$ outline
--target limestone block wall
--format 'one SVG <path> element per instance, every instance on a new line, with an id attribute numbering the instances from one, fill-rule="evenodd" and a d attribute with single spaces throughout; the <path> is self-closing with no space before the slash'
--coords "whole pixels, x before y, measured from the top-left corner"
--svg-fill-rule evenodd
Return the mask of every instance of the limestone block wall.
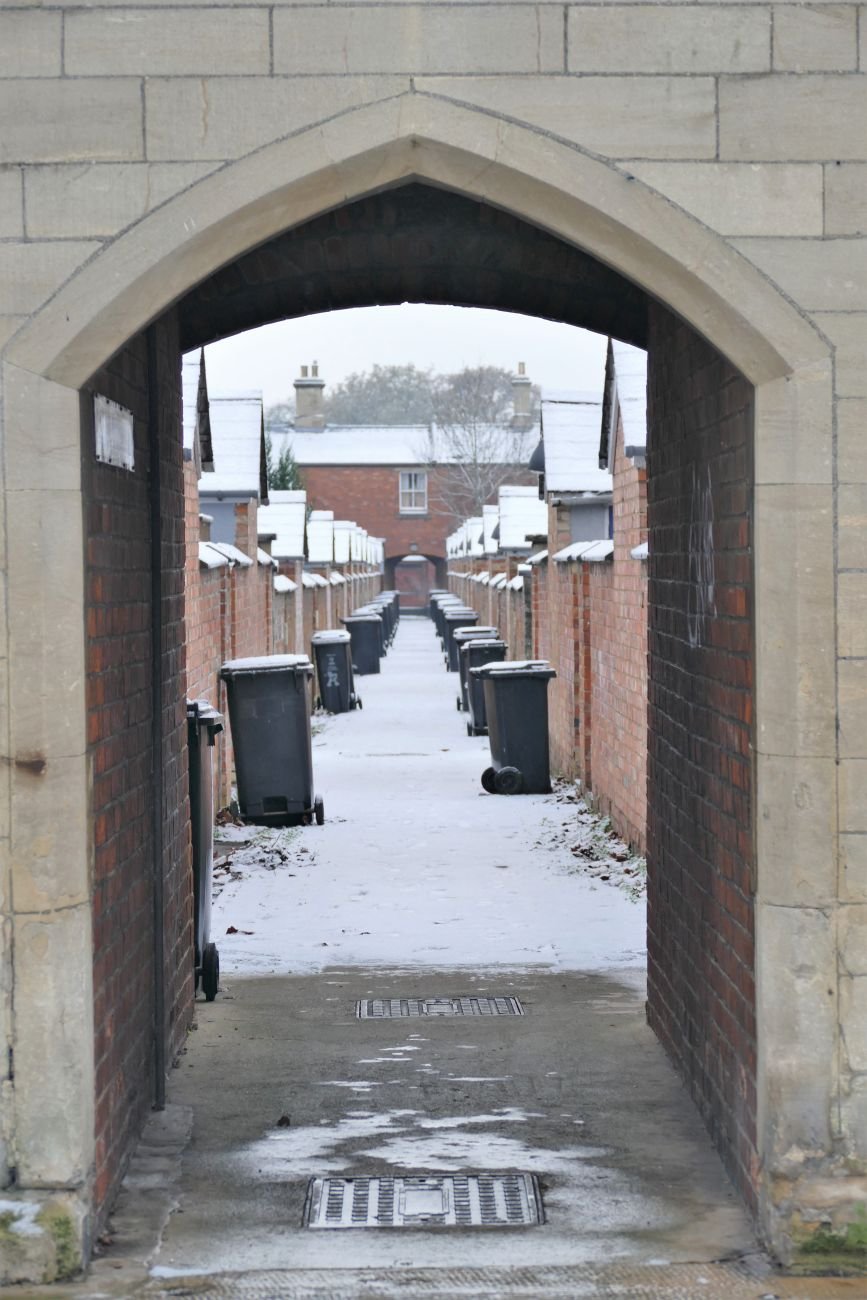
<path id="1" fill-rule="evenodd" d="M 64 1190 L 85 1243 L 93 1149 L 92 1005 L 90 840 L 79 389 L 151 321 L 213 271 L 290 226 L 412 176 L 492 203 L 612 266 L 710 340 L 754 388 L 755 887 L 757 1023 L 755 1132 L 759 1213 L 766 1236 L 784 1257 L 824 1218 L 841 1223 L 864 1198 L 867 1007 L 867 718 L 867 555 L 863 431 L 867 410 L 867 270 L 865 25 L 859 5 L 574 3 L 326 5 L 94 0 L 82 5 L 21 0 L 0 10 L 0 262 L 6 596 L 0 654 L 8 710 L 0 781 L 6 1046 L 15 1046 L 15 1077 L 4 1083 L 6 1162 L 22 1198 Z M 344 286 L 343 304 L 377 301 L 392 285 L 386 264 L 367 276 L 345 241 L 329 273 Z M 459 252 L 477 290 L 496 296 L 477 241 Z M 439 274 L 441 293 L 466 302 L 466 284 Z M 527 292 L 520 306 L 550 312 L 553 297 Z M 634 326 L 622 296 L 607 305 Z M 264 305 L 270 280 L 256 281 Z"/>

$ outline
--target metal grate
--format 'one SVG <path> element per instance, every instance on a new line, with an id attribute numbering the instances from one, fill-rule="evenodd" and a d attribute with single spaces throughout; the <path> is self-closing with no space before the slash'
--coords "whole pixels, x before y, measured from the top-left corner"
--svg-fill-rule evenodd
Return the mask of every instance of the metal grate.
<path id="1" fill-rule="evenodd" d="M 359 1000 L 356 1004 L 356 1014 L 358 1018 L 382 1019 L 403 1017 L 502 1016 L 520 1016 L 525 1013 L 519 998 L 508 996 L 456 996 L 450 997 L 407 998 L 376 998 Z"/>
<path id="2" fill-rule="evenodd" d="M 306 1227 L 317 1229 L 396 1227 L 484 1227 L 533 1226 L 544 1222 L 538 1180 L 532 1175 L 512 1173 L 391 1177 L 313 1178 L 309 1186 L 303 1221 Z"/>

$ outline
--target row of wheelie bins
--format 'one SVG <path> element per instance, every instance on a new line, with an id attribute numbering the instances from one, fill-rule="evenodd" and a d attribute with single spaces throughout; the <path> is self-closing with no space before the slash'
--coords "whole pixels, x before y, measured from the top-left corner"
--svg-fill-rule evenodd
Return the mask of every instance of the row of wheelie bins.
<path id="1" fill-rule="evenodd" d="M 259 825 L 324 824 L 324 799 L 314 793 L 311 722 L 314 674 L 317 686 L 316 704 L 331 713 L 349 712 L 363 704 L 355 689 L 355 675 L 379 671 L 379 662 L 395 635 L 399 618 L 399 597 L 395 591 L 383 593 L 345 619 L 343 629 L 324 629 L 312 635 L 312 656 L 293 654 L 261 656 L 231 660 L 222 665 L 234 749 L 239 811 L 245 820 Z M 210 934 L 213 879 L 214 771 L 213 750 L 224 725 L 222 716 L 204 700 L 187 701 L 188 741 L 193 863 L 195 982 L 209 1002 L 218 994 L 219 954 Z"/>
<path id="2" fill-rule="evenodd" d="M 437 589 L 429 593 L 429 612 L 441 641 L 447 670 L 459 674 L 458 711 L 465 713 L 468 736 L 489 735 L 491 764 L 481 775 L 482 787 L 491 794 L 550 793 L 550 771 L 547 693 L 549 681 L 556 675 L 546 660 L 507 660 L 507 648 L 496 627 L 479 624 L 479 613 L 448 591 Z"/>

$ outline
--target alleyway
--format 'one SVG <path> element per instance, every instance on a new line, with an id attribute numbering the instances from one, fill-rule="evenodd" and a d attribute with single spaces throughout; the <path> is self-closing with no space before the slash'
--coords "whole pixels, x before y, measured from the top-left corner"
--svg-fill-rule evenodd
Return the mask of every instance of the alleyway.
<path id="1" fill-rule="evenodd" d="M 704 1264 L 678 1275 L 681 1295 L 757 1296 L 771 1292 L 736 1269 L 714 1288 L 712 1261 L 760 1260 L 747 1219 L 685 1094 L 643 1019 L 643 906 L 617 884 L 570 873 L 569 835 L 576 805 L 550 797 L 503 798 L 481 793 L 488 741 L 468 738 L 455 704 L 456 677 L 445 673 L 430 622 L 404 619 L 381 676 L 358 679 L 365 709 L 315 724 L 314 758 L 317 790 L 325 799 L 327 824 L 224 845 L 214 928 L 223 966 L 223 990 L 215 1003 L 198 1005 L 197 1026 L 170 1082 L 168 1113 L 156 1121 L 115 1216 L 115 1242 L 93 1275 L 105 1280 L 138 1232 L 154 1287 L 177 1288 L 179 1276 L 315 1269 L 322 1289 L 298 1289 L 298 1295 L 632 1295 L 634 1290 L 595 1291 L 592 1270 Z M 309 1179 L 319 1176 L 382 1176 L 455 1171 L 538 1174 L 546 1221 L 537 1227 L 314 1231 L 301 1227 Z M 357 999 L 493 994 L 520 999 L 525 1015 L 366 1020 L 355 1017 Z M 219 1294 L 297 1294 L 287 1279 L 270 1289 L 263 1272 L 260 1289 L 244 1290 L 238 1278 Z M 442 1287 L 410 1279 L 412 1270 L 446 1269 Z M 562 1289 L 544 1289 L 544 1270 L 563 1268 Z M 147 1199 L 161 1179 L 162 1211 Z M 499 1269 L 517 1267 L 514 1290 Z"/>

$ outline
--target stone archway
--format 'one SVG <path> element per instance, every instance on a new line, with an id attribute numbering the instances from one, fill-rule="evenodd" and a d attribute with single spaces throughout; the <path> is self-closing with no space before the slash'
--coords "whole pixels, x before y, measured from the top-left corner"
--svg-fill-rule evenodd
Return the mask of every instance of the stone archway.
<path id="1" fill-rule="evenodd" d="M 816 598 L 831 583 L 832 543 L 787 527 L 815 478 L 830 432 L 827 347 L 776 290 L 721 240 L 655 195 L 579 151 L 531 131 L 423 96 L 411 96 L 398 114 L 391 103 L 372 106 L 270 147 L 210 178 L 133 228 L 81 270 L 8 346 L 4 371 L 10 525 L 30 540 L 10 550 L 13 811 L 42 834 L 19 830 L 14 864 L 25 890 L 16 894 L 16 1013 L 19 1018 L 17 1141 L 29 1153 L 22 1188 L 72 1188 L 80 1212 L 90 1205 L 89 1171 L 94 1148 L 93 1002 L 88 966 L 92 937 L 88 747 L 85 731 L 82 542 L 78 389 L 149 321 L 179 302 L 177 321 L 205 278 L 240 257 L 286 229 L 407 180 L 422 180 L 523 221 L 592 257 L 605 276 L 625 277 L 671 311 L 658 309 L 652 329 L 670 375 L 718 367 L 712 386 L 720 420 L 736 387 L 733 411 L 743 422 L 755 415 L 752 474 L 757 571 L 752 600 L 758 735 L 751 773 L 759 815 L 741 853 L 755 870 L 758 1052 L 733 1082 L 734 1095 L 755 1098 L 754 1144 L 737 1155 L 754 1185 L 767 1236 L 784 1250 L 790 1206 L 779 1208 L 775 1181 L 788 1175 L 791 1148 L 831 1150 L 816 1127 L 838 1085 L 828 1053 L 816 1057 L 798 1027 L 821 1017 L 823 1033 L 836 1034 L 814 984 L 797 976 L 795 956 L 820 907 L 830 907 L 827 880 L 800 881 L 794 894 L 776 840 L 788 817 L 785 788 L 808 789 L 815 814 L 830 824 L 833 792 L 827 773 L 829 660 L 810 620 Z M 34 557 L 57 561 L 33 619 Z M 48 1046 L 64 1077 L 63 1094 L 41 1068 Z M 803 585 L 800 547 L 809 548 L 810 572 L 822 574 L 817 588 Z M 50 652 L 58 622 L 71 649 L 60 664 Z M 48 952 L 38 972 L 40 995 L 29 952 Z M 674 492 L 675 519 L 682 517 L 684 501 Z M 822 509 L 813 490 L 804 509 Z M 70 988 L 69 968 L 82 975 Z M 726 1140 L 733 1152 L 739 1127 Z"/>

